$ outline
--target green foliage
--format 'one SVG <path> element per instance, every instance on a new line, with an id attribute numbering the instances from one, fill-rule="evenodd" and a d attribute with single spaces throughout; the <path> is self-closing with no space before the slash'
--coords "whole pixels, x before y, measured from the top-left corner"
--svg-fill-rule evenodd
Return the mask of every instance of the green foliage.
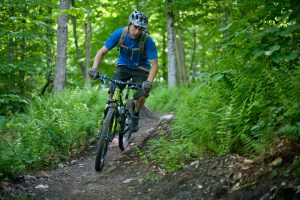
<path id="1" fill-rule="evenodd" d="M 283 136 L 295 140 L 299 139 L 300 110 L 299 105 L 300 94 L 299 59 L 299 23 L 299 18 L 295 11 L 300 7 L 295 1 L 282 1 L 270 2 L 265 0 L 253 2 L 237 1 L 237 4 L 229 5 L 215 2 L 205 7 L 203 2 L 203 17 L 200 26 L 204 29 L 197 33 L 203 48 L 197 49 L 201 68 L 198 72 L 198 86 L 192 87 L 178 103 L 169 94 L 170 102 L 176 103 L 175 109 L 176 116 L 172 127 L 173 131 L 172 139 L 167 140 L 163 138 L 158 142 L 153 143 L 153 150 L 150 157 L 169 169 L 181 167 L 184 162 L 192 158 L 210 155 L 223 155 L 229 153 L 237 153 L 243 155 L 254 156 L 264 151 L 276 136 Z M 193 16 L 182 15 L 188 19 Z"/>
<path id="2" fill-rule="evenodd" d="M 17 111 L 23 111 L 27 105 L 26 101 L 31 98 L 31 93 L 40 93 L 44 83 L 46 81 L 44 77 L 53 69 L 54 34 L 55 30 L 53 26 L 54 19 L 51 15 L 52 10 L 55 10 L 56 2 L 52 1 L 39 0 L 35 1 L 21 1 L 15 0 L 11 1 L 3 0 L 0 4 L 1 8 L 0 17 L 1 17 L 0 26 L 0 52 L 1 58 L 0 63 L 1 69 L 0 74 L 1 84 L 0 82 L 1 114 L 8 115 Z"/>
<path id="3" fill-rule="evenodd" d="M 300 5 L 296 0 L 220 1 L 174 0 L 172 4 L 175 17 L 174 27 L 182 33 L 184 41 L 185 61 L 188 76 L 192 82 L 189 88 L 167 88 L 162 86 L 154 87 L 146 104 L 155 112 L 175 112 L 172 138 L 163 137 L 158 141 L 152 143 L 152 150 L 148 157 L 157 161 L 168 169 L 181 167 L 187 160 L 208 155 L 221 155 L 233 152 L 248 155 L 254 155 L 265 149 L 275 136 L 283 136 L 296 140 L 300 134 L 300 112 L 299 27 L 299 13 Z M 56 19 L 58 11 L 57 1 L 11 1 L 5 0 L 0 3 L 2 9 L 0 13 L 0 54 L 2 58 L 0 76 L 0 115 L 10 116 L 19 111 L 27 111 L 27 114 L 21 114 L 9 120 L 1 120 L 0 156 L 1 170 L 5 173 L 13 173 L 22 170 L 56 163 L 66 158 L 73 152 L 80 151 L 86 139 L 90 137 L 97 119 L 95 110 L 100 111 L 102 107 L 96 102 L 99 97 L 94 96 L 87 91 L 75 89 L 72 93 L 71 89 L 84 85 L 78 61 L 85 61 L 85 35 L 84 24 L 87 19 L 92 23 L 91 58 L 96 54 L 113 30 L 127 24 L 128 15 L 134 10 L 139 9 L 149 16 L 149 29 L 158 46 L 160 65 L 157 80 L 166 79 L 166 31 L 165 2 L 160 0 L 146 1 L 79 1 L 67 12 L 77 18 L 77 36 L 81 58 L 77 57 L 72 31 L 69 32 L 68 53 L 68 91 L 58 96 L 45 99 L 36 97 L 35 93 L 40 93 L 47 80 L 53 79 L 54 72 Z M 105 58 L 101 66 L 101 72 L 112 75 L 118 51 L 113 49 Z M 30 107 L 31 98 L 35 99 Z"/>
<path id="4" fill-rule="evenodd" d="M 172 169 L 180 167 L 187 161 L 196 157 L 201 157 L 211 155 L 223 155 L 229 153 L 236 153 L 244 155 L 255 155 L 265 150 L 272 142 L 276 133 L 295 139 L 299 138 L 299 95 L 300 88 L 298 80 L 299 76 L 299 67 L 292 72 L 283 66 L 279 68 L 269 68 L 265 69 L 258 63 L 252 63 L 251 69 L 251 73 L 239 73 L 236 71 L 218 72 L 211 75 L 209 82 L 200 84 L 191 91 L 180 98 L 180 105 L 177 101 L 175 110 L 176 116 L 172 128 L 173 132 L 172 139 L 167 139 L 163 137 L 158 141 L 153 141 L 149 157 L 151 160 L 155 160 L 167 169 Z M 176 102 L 177 96 L 169 96 L 171 102 Z"/>
<path id="5" fill-rule="evenodd" d="M 287 108 L 285 114 L 286 121 L 287 123 L 279 130 L 280 134 L 286 135 L 288 137 L 295 140 L 300 137 L 300 100 L 299 102 L 300 96 L 300 68 L 299 65 L 289 78 L 287 84 L 287 88 L 288 92 L 284 98 L 282 98 L 282 101 L 286 108 Z"/>
<path id="6" fill-rule="evenodd" d="M 175 88 L 167 88 L 167 87 L 163 85 L 159 85 L 159 86 L 153 88 L 149 97 L 146 103 L 149 107 L 151 111 L 162 113 L 171 112 L 175 112 L 177 105 L 178 107 L 177 103 L 182 101 L 184 96 L 187 94 L 188 90 L 185 89 L 181 87 Z"/>
<path id="7" fill-rule="evenodd" d="M 57 96 L 52 96 L 46 99 L 36 97 L 29 109 L 27 113 L 17 115 L 7 122 L 5 132 L 2 132 L 0 166 L 1 172 L 5 174 L 14 173 L 26 169 L 35 169 L 47 166 L 55 165 L 61 161 L 67 159 L 72 155 L 79 153 L 83 150 L 94 137 L 97 125 L 97 121 L 99 120 L 104 107 L 105 101 L 107 98 L 106 92 L 100 92 L 96 87 L 80 89 L 69 90 Z"/>
<path id="8" fill-rule="evenodd" d="M 177 141 L 168 139 L 168 138 L 163 136 L 158 140 L 154 140 L 150 142 L 151 148 L 146 158 L 154 161 L 158 163 L 163 167 L 168 170 L 172 170 L 177 168 L 181 168 L 184 164 L 184 161 L 186 161 L 192 158 L 193 154 L 197 154 L 197 150 L 194 144 L 189 140 L 183 141 L 185 142 L 180 145 L 178 145 Z"/>
<path id="9" fill-rule="evenodd" d="M 3 94 L 5 95 L 0 95 L 0 114 L 5 115 L 9 115 L 16 112 L 24 111 L 24 110 L 29 104 L 29 102 L 28 102 L 18 95 L 10 94 Z"/>

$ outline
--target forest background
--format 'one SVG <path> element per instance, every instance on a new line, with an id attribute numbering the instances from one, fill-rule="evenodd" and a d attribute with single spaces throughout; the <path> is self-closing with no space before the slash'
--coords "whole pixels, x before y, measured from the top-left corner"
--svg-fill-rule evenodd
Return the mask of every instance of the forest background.
<path id="1" fill-rule="evenodd" d="M 174 113 L 175 117 L 172 126 L 172 138 L 162 132 L 160 139 L 152 142 L 150 154 L 144 157 L 156 162 L 166 169 L 171 170 L 180 168 L 186 162 L 195 158 L 233 153 L 255 157 L 264 153 L 281 138 L 298 142 L 300 134 L 300 64 L 299 60 L 300 28 L 300 3 L 296 0 L 257 0 L 253 1 L 235 0 L 188 0 L 184 1 L 172 0 L 99 1 L 65 0 L 58 1 L 50 0 L 23 1 L 15 0 L 1 0 L 0 23 L 0 67 L 0 176 L 3 177 L 17 174 L 29 170 L 51 167 L 86 149 L 93 140 L 105 101 L 107 97 L 105 87 L 89 79 L 87 74 L 96 53 L 115 29 L 127 25 L 129 14 L 134 10 L 140 10 L 149 17 L 149 31 L 157 45 L 160 66 L 151 95 L 146 104 L 153 112 Z M 105 58 L 100 71 L 112 75 L 118 51 L 113 49 Z M 296 156 L 295 160 L 300 163 L 300 159 Z"/>

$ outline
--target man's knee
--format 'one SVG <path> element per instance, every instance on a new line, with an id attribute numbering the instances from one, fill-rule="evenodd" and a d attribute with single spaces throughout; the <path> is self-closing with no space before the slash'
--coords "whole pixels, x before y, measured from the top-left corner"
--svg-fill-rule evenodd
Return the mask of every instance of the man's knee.
<path id="1" fill-rule="evenodd" d="M 135 93 L 134 98 L 135 99 L 137 99 L 141 97 L 146 99 L 149 95 L 149 93 L 145 93 L 144 91 L 140 90 L 139 90 Z"/>

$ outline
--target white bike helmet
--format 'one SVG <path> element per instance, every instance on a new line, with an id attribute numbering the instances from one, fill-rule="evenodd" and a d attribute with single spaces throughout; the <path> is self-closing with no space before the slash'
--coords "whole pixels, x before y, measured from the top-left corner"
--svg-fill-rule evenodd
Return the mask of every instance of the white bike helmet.
<path id="1" fill-rule="evenodd" d="M 148 20 L 147 16 L 143 13 L 139 11 L 135 11 L 131 13 L 129 17 L 129 23 L 147 30 L 148 28 Z"/>

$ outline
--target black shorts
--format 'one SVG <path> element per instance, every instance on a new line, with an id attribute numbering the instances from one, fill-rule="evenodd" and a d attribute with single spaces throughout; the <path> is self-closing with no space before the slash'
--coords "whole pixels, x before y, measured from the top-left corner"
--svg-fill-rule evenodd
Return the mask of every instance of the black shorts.
<path id="1" fill-rule="evenodd" d="M 121 65 L 117 66 L 115 72 L 113 76 L 113 79 L 118 80 L 125 82 L 130 80 L 131 78 L 132 80 L 132 82 L 135 83 L 142 85 L 143 82 L 147 80 L 149 73 L 149 72 L 143 70 L 137 69 L 139 70 L 134 70 L 126 68 L 125 66 L 119 66 Z M 141 88 L 139 89 L 138 89 L 134 95 L 134 99 L 136 99 L 141 96 L 149 97 L 149 92 L 147 95 Z M 116 87 L 116 84 L 112 83 L 111 82 L 108 93 L 113 93 Z"/>

